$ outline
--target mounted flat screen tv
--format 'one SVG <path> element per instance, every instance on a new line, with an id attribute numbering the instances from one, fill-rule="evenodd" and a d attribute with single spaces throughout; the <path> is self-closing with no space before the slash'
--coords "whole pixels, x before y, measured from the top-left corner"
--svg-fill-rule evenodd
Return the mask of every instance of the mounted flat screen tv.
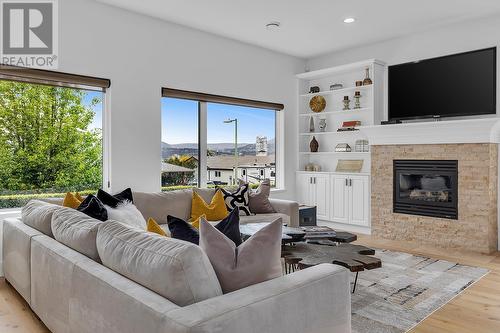
<path id="1" fill-rule="evenodd" d="M 388 106 L 389 120 L 403 120 L 410 119 L 484 115 L 496 113 L 496 47 L 397 65 L 389 66 L 388 75 Z"/>

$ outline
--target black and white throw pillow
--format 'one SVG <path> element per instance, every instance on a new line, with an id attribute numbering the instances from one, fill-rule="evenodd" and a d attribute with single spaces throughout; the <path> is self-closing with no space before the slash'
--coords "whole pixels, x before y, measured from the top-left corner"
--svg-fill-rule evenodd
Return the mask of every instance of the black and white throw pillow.
<path id="1" fill-rule="evenodd" d="M 239 208 L 240 215 L 248 215 L 246 216 L 252 215 L 249 208 L 249 184 L 243 184 L 234 192 L 230 192 L 223 188 L 221 188 L 224 198 L 226 206 L 228 211 L 232 211 L 235 207 Z"/>

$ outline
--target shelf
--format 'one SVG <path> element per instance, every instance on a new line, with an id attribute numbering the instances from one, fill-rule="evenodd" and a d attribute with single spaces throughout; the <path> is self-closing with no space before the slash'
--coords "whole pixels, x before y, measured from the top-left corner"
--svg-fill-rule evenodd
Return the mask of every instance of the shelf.
<path id="1" fill-rule="evenodd" d="M 355 114 L 359 112 L 362 112 L 372 110 L 372 107 L 368 107 L 364 108 L 347 110 L 344 110 L 328 111 L 316 113 L 315 112 L 303 113 L 302 113 L 298 115 L 302 117 L 309 116 L 317 116 L 326 115 L 345 114 Z"/>
<path id="2" fill-rule="evenodd" d="M 302 136 L 325 135 L 329 134 L 342 135 L 346 133 L 361 133 L 360 129 L 355 131 L 340 131 L 342 132 L 334 131 L 316 132 L 304 132 L 298 133 Z"/>
<path id="3" fill-rule="evenodd" d="M 370 152 L 299 152 L 299 154 L 304 155 L 352 155 L 370 155 Z"/>
<path id="4" fill-rule="evenodd" d="M 296 76 L 298 79 L 307 80 L 319 79 L 332 76 L 350 72 L 358 72 L 365 69 L 368 66 L 378 65 L 385 66 L 385 63 L 379 60 L 375 59 L 366 60 L 348 64 L 333 67 L 297 74 Z"/>
<path id="5" fill-rule="evenodd" d="M 349 92 L 357 90 L 365 90 L 372 89 L 374 85 L 375 84 L 370 84 L 372 85 L 350 87 L 334 90 L 323 91 L 318 93 L 312 93 L 302 94 L 299 96 L 304 97 L 311 97 L 319 95 L 325 96 L 323 95 L 329 95 Z"/>

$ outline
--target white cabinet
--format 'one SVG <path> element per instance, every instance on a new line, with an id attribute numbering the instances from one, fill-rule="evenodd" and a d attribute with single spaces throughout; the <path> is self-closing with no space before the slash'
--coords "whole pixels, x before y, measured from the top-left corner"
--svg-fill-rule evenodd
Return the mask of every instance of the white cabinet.
<path id="1" fill-rule="evenodd" d="M 297 192 L 300 204 L 311 206 L 316 206 L 317 212 L 317 218 L 323 220 L 328 220 L 330 215 L 330 181 L 330 176 L 327 174 L 322 174 L 309 173 L 305 174 L 298 174 L 297 179 Z"/>
<path id="2" fill-rule="evenodd" d="M 369 183 L 369 176 L 351 175 L 332 175 L 331 178 L 332 187 L 331 189 L 332 203 L 330 219 L 336 222 L 369 227 L 369 202 L 370 198 Z"/>
<path id="3" fill-rule="evenodd" d="M 348 194 L 349 190 L 348 185 L 348 180 L 347 176 L 343 175 L 331 175 L 332 187 L 332 200 L 331 219 L 337 222 L 345 223 L 349 223 L 349 205 Z"/>
<path id="4" fill-rule="evenodd" d="M 358 225 L 363 226 L 369 226 L 369 203 L 370 197 L 368 176 L 350 176 L 349 185 L 349 208 L 350 224 Z"/>
<path id="5" fill-rule="evenodd" d="M 315 206 L 312 202 L 311 190 L 312 184 L 312 176 L 309 174 L 298 174 L 297 176 L 296 189 L 297 196 L 299 204 L 310 206 Z"/>

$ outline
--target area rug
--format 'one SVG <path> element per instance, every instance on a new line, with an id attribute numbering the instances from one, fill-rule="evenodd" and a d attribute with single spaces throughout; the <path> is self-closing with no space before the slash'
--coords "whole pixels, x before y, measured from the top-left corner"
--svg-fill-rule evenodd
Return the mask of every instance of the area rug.
<path id="1" fill-rule="evenodd" d="M 456 263 L 419 256 L 406 253 L 383 250 L 376 250 L 375 257 L 382 259 L 382 268 L 359 273 L 357 289 L 352 296 L 352 333 L 395 333 L 406 332 L 428 316 L 488 273 L 488 269 L 461 265 Z"/>

